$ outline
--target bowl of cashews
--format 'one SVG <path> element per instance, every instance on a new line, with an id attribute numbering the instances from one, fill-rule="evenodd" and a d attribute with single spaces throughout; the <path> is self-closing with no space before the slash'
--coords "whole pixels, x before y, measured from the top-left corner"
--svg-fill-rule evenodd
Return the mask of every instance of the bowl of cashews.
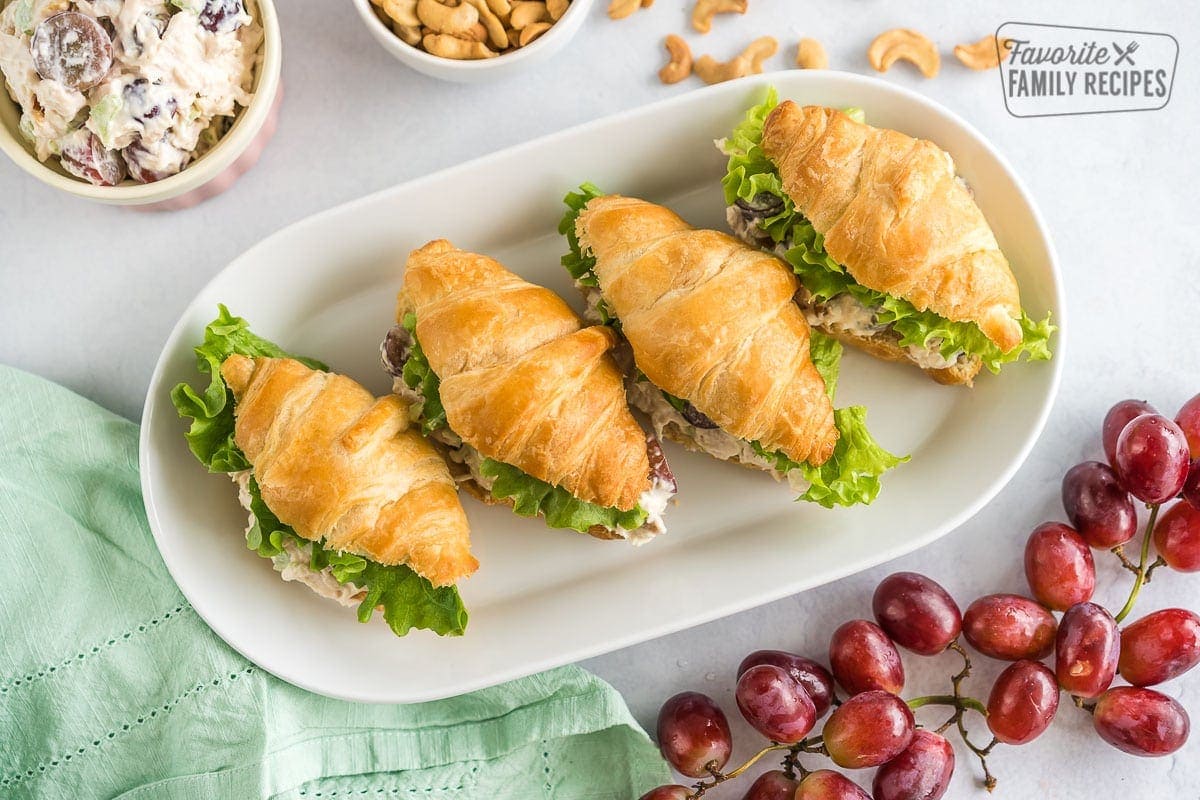
<path id="1" fill-rule="evenodd" d="M 372 36 L 396 59 L 418 71 L 439 79 L 461 82 L 476 82 L 504 77 L 527 66 L 542 62 L 560 50 L 578 30 L 594 0 L 352 0 Z"/>

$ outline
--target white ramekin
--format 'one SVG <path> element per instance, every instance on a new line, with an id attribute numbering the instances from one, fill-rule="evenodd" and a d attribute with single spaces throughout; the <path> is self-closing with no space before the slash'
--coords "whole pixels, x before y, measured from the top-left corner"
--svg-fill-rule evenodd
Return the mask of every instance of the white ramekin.
<path id="1" fill-rule="evenodd" d="M 282 93 L 280 84 L 281 46 L 279 25 L 273 0 L 248 0 L 247 5 L 264 31 L 262 58 L 255 75 L 254 95 L 249 106 L 241 111 L 232 127 L 212 149 L 177 174 L 156 182 L 141 184 L 129 180 L 113 187 L 97 186 L 68 174 L 52 159 L 42 163 L 37 159 L 18 129 L 21 109 L 4 88 L 0 87 L 0 150 L 27 173 L 46 184 L 75 196 L 107 204 L 130 206 L 145 210 L 171 210 L 189 207 L 224 191 L 242 174 L 255 164 L 275 130 Z"/>
<path id="2" fill-rule="evenodd" d="M 352 0 L 366 27 L 375 38 L 393 57 L 417 71 L 438 79 L 468 83 L 482 82 L 508 76 L 529 66 L 543 62 L 562 49 L 580 28 L 595 0 L 572 0 L 565 14 L 545 33 L 527 46 L 493 58 L 474 60 L 458 60 L 433 55 L 400 39 L 375 13 L 370 0 Z"/>

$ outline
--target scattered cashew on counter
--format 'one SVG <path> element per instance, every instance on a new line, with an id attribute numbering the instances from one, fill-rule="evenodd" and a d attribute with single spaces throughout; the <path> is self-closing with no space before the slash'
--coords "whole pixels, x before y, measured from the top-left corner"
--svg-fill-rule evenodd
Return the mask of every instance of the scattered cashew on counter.
<path id="1" fill-rule="evenodd" d="M 748 0 L 697 0 L 691 18 L 694 29 L 704 35 L 711 31 L 714 16 L 719 13 L 732 13 L 745 14 L 747 10 Z"/>
<path id="2" fill-rule="evenodd" d="M 956 58 L 965 66 L 971 69 L 980 71 L 992 69 L 998 67 L 1002 59 L 1007 57 L 1012 47 L 1011 40 L 998 41 L 994 35 L 988 35 L 972 44 L 961 44 L 956 46 L 953 51 Z"/>
<path id="3" fill-rule="evenodd" d="M 666 37 L 664 44 L 670 56 L 670 60 L 658 73 L 663 84 L 672 84 L 684 80 L 692 74 L 693 66 L 693 57 L 689 46 L 682 38 L 675 34 L 671 34 Z"/>
<path id="4" fill-rule="evenodd" d="M 709 84 L 713 84 L 749 75 L 762 73 L 762 65 L 765 60 L 775 54 L 778 49 L 778 42 L 773 37 L 765 36 L 753 41 L 743 52 L 726 62 L 719 62 L 708 55 L 703 55 L 695 61 L 693 68 L 696 75 Z"/>
<path id="5" fill-rule="evenodd" d="M 459 60 L 492 58 L 528 45 L 549 30 L 569 10 L 570 0 L 372 0 L 380 17 L 402 41 L 438 56 Z M 648 6 L 654 0 L 636 0 Z"/>
<path id="6" fill-rule="evenodd" d="M 803 69 L 828 69 L 828 57 L 822 43 L 815 38 L 806 37 L 800 39 L 797 48 L 796 65 Z"/>
<path id="7" fill-rule="evenodd" d="M 905 60 L 915 65 L 926 78 L 933 78 L 938 74 L 940 67 L 940 58 L 935 44 L 921 33 L 908 29 L 897 28 L 879 34 L 871 43 L 867 52 L 868 61 L 876 71 L 885 72 L 898 60 Z"/>

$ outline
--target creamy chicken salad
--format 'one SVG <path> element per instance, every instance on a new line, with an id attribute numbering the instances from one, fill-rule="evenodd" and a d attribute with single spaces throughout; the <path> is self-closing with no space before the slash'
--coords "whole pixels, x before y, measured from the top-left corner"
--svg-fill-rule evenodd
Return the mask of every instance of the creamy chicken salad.
<path id="1" fill-rule="evenodd" d="M 10 94 L 21 107 L 20 130 L 42 162 L 56 156 L 65 170 L 96 185 L 114 186 L 127 176 L 145 184 L 177 173 L 213 146 L 228 129 L 239 108 L 249 105 L 255 68 L 259 60 L 263 31 L 239 0 L 14 0 L 0 10 L 0 69 Z"/>
<path id="2" fill-rule="evenodd" d="M 283 580 L 303 583 L 320 596 L 333 600 L 344 606 L 354 607 L 360 604 L 367 591 L 352 582 L 339 583 L 333 575 L 332 566 L 317 570 L 311 567 L 312 544 L 301 544 L 289 538 L 283 542 L 283 550 L 271 558 L 273 568 L 278 572 Z M 247 532 L 257 523 L 251 507 L 252 499 L 248 483 L 252 475 L 251 470 L 244 470 L 228 474 L 239 488 L 239 501 L 249 514 Z"/>

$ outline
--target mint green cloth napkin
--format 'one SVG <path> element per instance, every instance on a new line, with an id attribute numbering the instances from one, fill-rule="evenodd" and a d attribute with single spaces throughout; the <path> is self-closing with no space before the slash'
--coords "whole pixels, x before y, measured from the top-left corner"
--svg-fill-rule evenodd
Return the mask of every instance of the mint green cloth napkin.
<path id="1" fill-rule="evenodd" d="M 450 700 L 408 706 L 351 704 L 307 693 L 255 667 L 229 648 L 200 620 L 167 574 L 148 529 L 139 492 L 136 425 L 42 379 L 0 365 L 0 798 L 126 798 L 130 800 L 233 798 L 426 798 L 530 798 L 630 800 L 669 777 L 665 766 L 613 688 L 578 668 L 564 668 Z"/>

